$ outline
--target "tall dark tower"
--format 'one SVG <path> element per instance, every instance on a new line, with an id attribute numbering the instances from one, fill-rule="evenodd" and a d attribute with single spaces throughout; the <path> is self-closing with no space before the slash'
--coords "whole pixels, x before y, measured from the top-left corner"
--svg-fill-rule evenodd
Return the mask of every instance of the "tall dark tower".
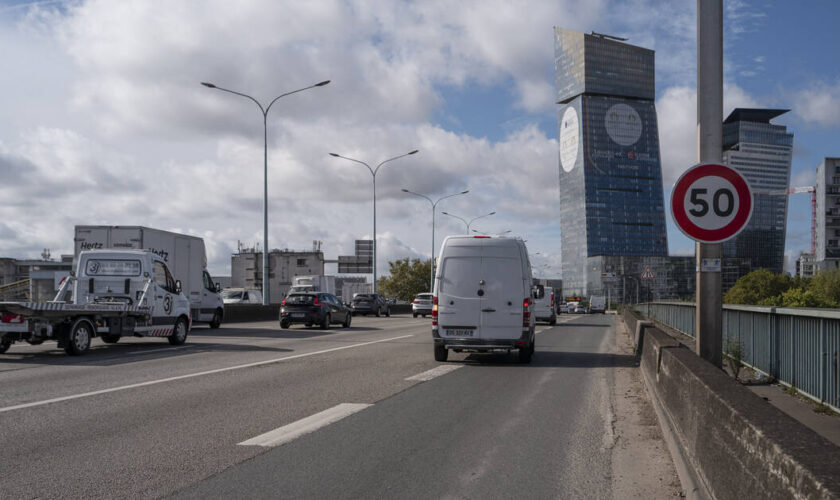
<path id="1" fill-rule="evenodd" d="M 590 273 L 609 257 L 667 257 L 667 243 L 657 121 L 655 107 L 654 52 L 593 33 L 589 35 L 555 27 L 555 79 L 559 109 L 559 140 L 560 214 L 563 288 L 566 295 L 588 294 L 601 289 L 600 274 Z"/>

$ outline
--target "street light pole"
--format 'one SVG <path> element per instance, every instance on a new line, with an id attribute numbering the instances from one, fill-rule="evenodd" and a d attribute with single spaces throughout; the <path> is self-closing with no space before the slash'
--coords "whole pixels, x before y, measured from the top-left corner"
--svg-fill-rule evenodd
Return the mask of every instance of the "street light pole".
<path id="1" fill-rule="evenodd" d="M 451 214 L 447 212 L 443 212 L 441 213 L 458 219 L 465 223 L 466 227 L 466 234 L 469 234 L 471 224 L 475 221 L 479 219 L 493 215 L 497 212 L 493 211 L 491 212 L 474 218 L 468 221 L 458 216 Z"/>
<path id="2" fill-rule="evenodd" d="M 430 202 L 432 209 L 432 243 L 431 252 L 430 275 L 430 285 L 429 292 L 433 293 L 435 261 L 435 210 L 437 203 L 444 199 L 469 193 L 469 190 L 465 190 L 461 192 L 444 196 L 433 202 L 428 196 L 405 189 L 402 189 L 403 192 L 421 197 Z"/>
<path id="3" fill-rule="evenodd" d="M 375 168 L 371 168 L 368 164 L 362 161 L 344 156 L 334 153 L 328 153 L 334 157 L 341 158 L 361 164 L 368 168 L 372 175 L 373 181 L 373 240 L 374 244 L 373 249 L 373 292 L 377 293 L 377 274 L 376 269 L 377 251 L 376 228 L 376 175 L 382 165 L 386 163 L 406 156 L 415 154 L 419 152 L 419 150 L 412 150 L 410 152 L 387 159 L 379 163 Z"/>
<path id="4" fill-rule="evenodd" d="M 261 103 L 254 98 L 246 94 L 220 87 L 208 82 L 201 82 L 202 85 L 208 88 L 215 89 L 247 98 L 256 103 L 263 115 L 264 131 L 264 226 L 263 271 L 263 278 L 262 282 L 263 286 L 263 305 L 269 305 L 270 301 L 269 273 L 269 259 L 268 255 L 269 251 L 268 238 L 268 200 L 267 177 L 267 115 L 272 105 L 279 99 L 289 95 L 316 87 L 324 86 L 331 82 L 329 79 L 310 86 L 281 94 L 272 100 L 268 106 L 264 108 Z"/>

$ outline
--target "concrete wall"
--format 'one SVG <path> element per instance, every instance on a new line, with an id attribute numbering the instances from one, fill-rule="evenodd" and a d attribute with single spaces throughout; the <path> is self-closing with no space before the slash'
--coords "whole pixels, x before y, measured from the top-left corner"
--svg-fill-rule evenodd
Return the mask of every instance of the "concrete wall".
<path id="1" fill-rule="evenodd" d="M 641 367 L 645 381 L 656 405 L 673 431 L 682 456 L 701 488 L 715 499 L 767 498 L 840 498 L 840 449 L 814 432 L 772 406 L 727 375 L 660 330 L 648 325 L 644 330 L 641 358 Z M 624 316 L 634 329 L 638 318 L 625 311 Z"/>
<path id="2" fill-rule="evenodd" d="M 279 316 L 280 304 L 273 304 L 266 306 L 259 304 L 229 304 L 225 306 L 225 313 L 223 323 L 249 322 L 256 321 L 279 321 Z M 411 305 L 401 305 L 392 305 L 390 310 L 392 314 L 411 314 Z"/>

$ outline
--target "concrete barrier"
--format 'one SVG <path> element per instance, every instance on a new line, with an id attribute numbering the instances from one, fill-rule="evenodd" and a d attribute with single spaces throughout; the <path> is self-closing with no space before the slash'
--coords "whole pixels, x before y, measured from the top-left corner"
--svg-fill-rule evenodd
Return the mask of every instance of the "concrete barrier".
<path id="1" fill-rule="evenodd" d="M 777 409 L 657 328 L 647 327 L 644 331 L 641 366 L 646 384 L 658 409 L 675 435 L 682 456 L 699 484 L 700 491 L 693 492 L 694 496 L 728 499 L 760 498 L 764 499 L 785 498 L 840 499 L 840 448 Z"/>
<path id="2" fill-rule="evenodd" d="M 654 327 L 656 325 L 651 321 L 645 320 L 640 314 L 633 310 L 625 307 L 622 313 L 622 317 L 625 324 L 633 336 L 634 346 L 634 354 L 639 355 L 642 349 L 645 329 Z"/>
<path id="3" fill-rule="evenodd" d="M 263 305 L 259 304 L 227 304 L 225 307 L 223 323 L 247 322 L 256 321 L 279 321 L 279 314 L 280 304 Z"/>

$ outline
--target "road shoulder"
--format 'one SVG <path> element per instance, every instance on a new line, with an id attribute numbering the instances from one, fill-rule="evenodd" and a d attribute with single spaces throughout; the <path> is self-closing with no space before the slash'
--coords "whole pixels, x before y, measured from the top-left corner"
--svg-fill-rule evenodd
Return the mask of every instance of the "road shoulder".
<path id="1" fill-rule="evenodd" d="M 685 496 L 672 459 L 663 437 L 655 411 L 647 393 L 638 367 L 619 365 L 614 368 L 614 382 L 613 387 L 615 444 L 612 449 L 612 478 L 614 498 L 659 498 Z M 617 354 L 633 355 L 632 344 L 622 321 L 616 319 L 615 324 L 615 349 Z"/>

